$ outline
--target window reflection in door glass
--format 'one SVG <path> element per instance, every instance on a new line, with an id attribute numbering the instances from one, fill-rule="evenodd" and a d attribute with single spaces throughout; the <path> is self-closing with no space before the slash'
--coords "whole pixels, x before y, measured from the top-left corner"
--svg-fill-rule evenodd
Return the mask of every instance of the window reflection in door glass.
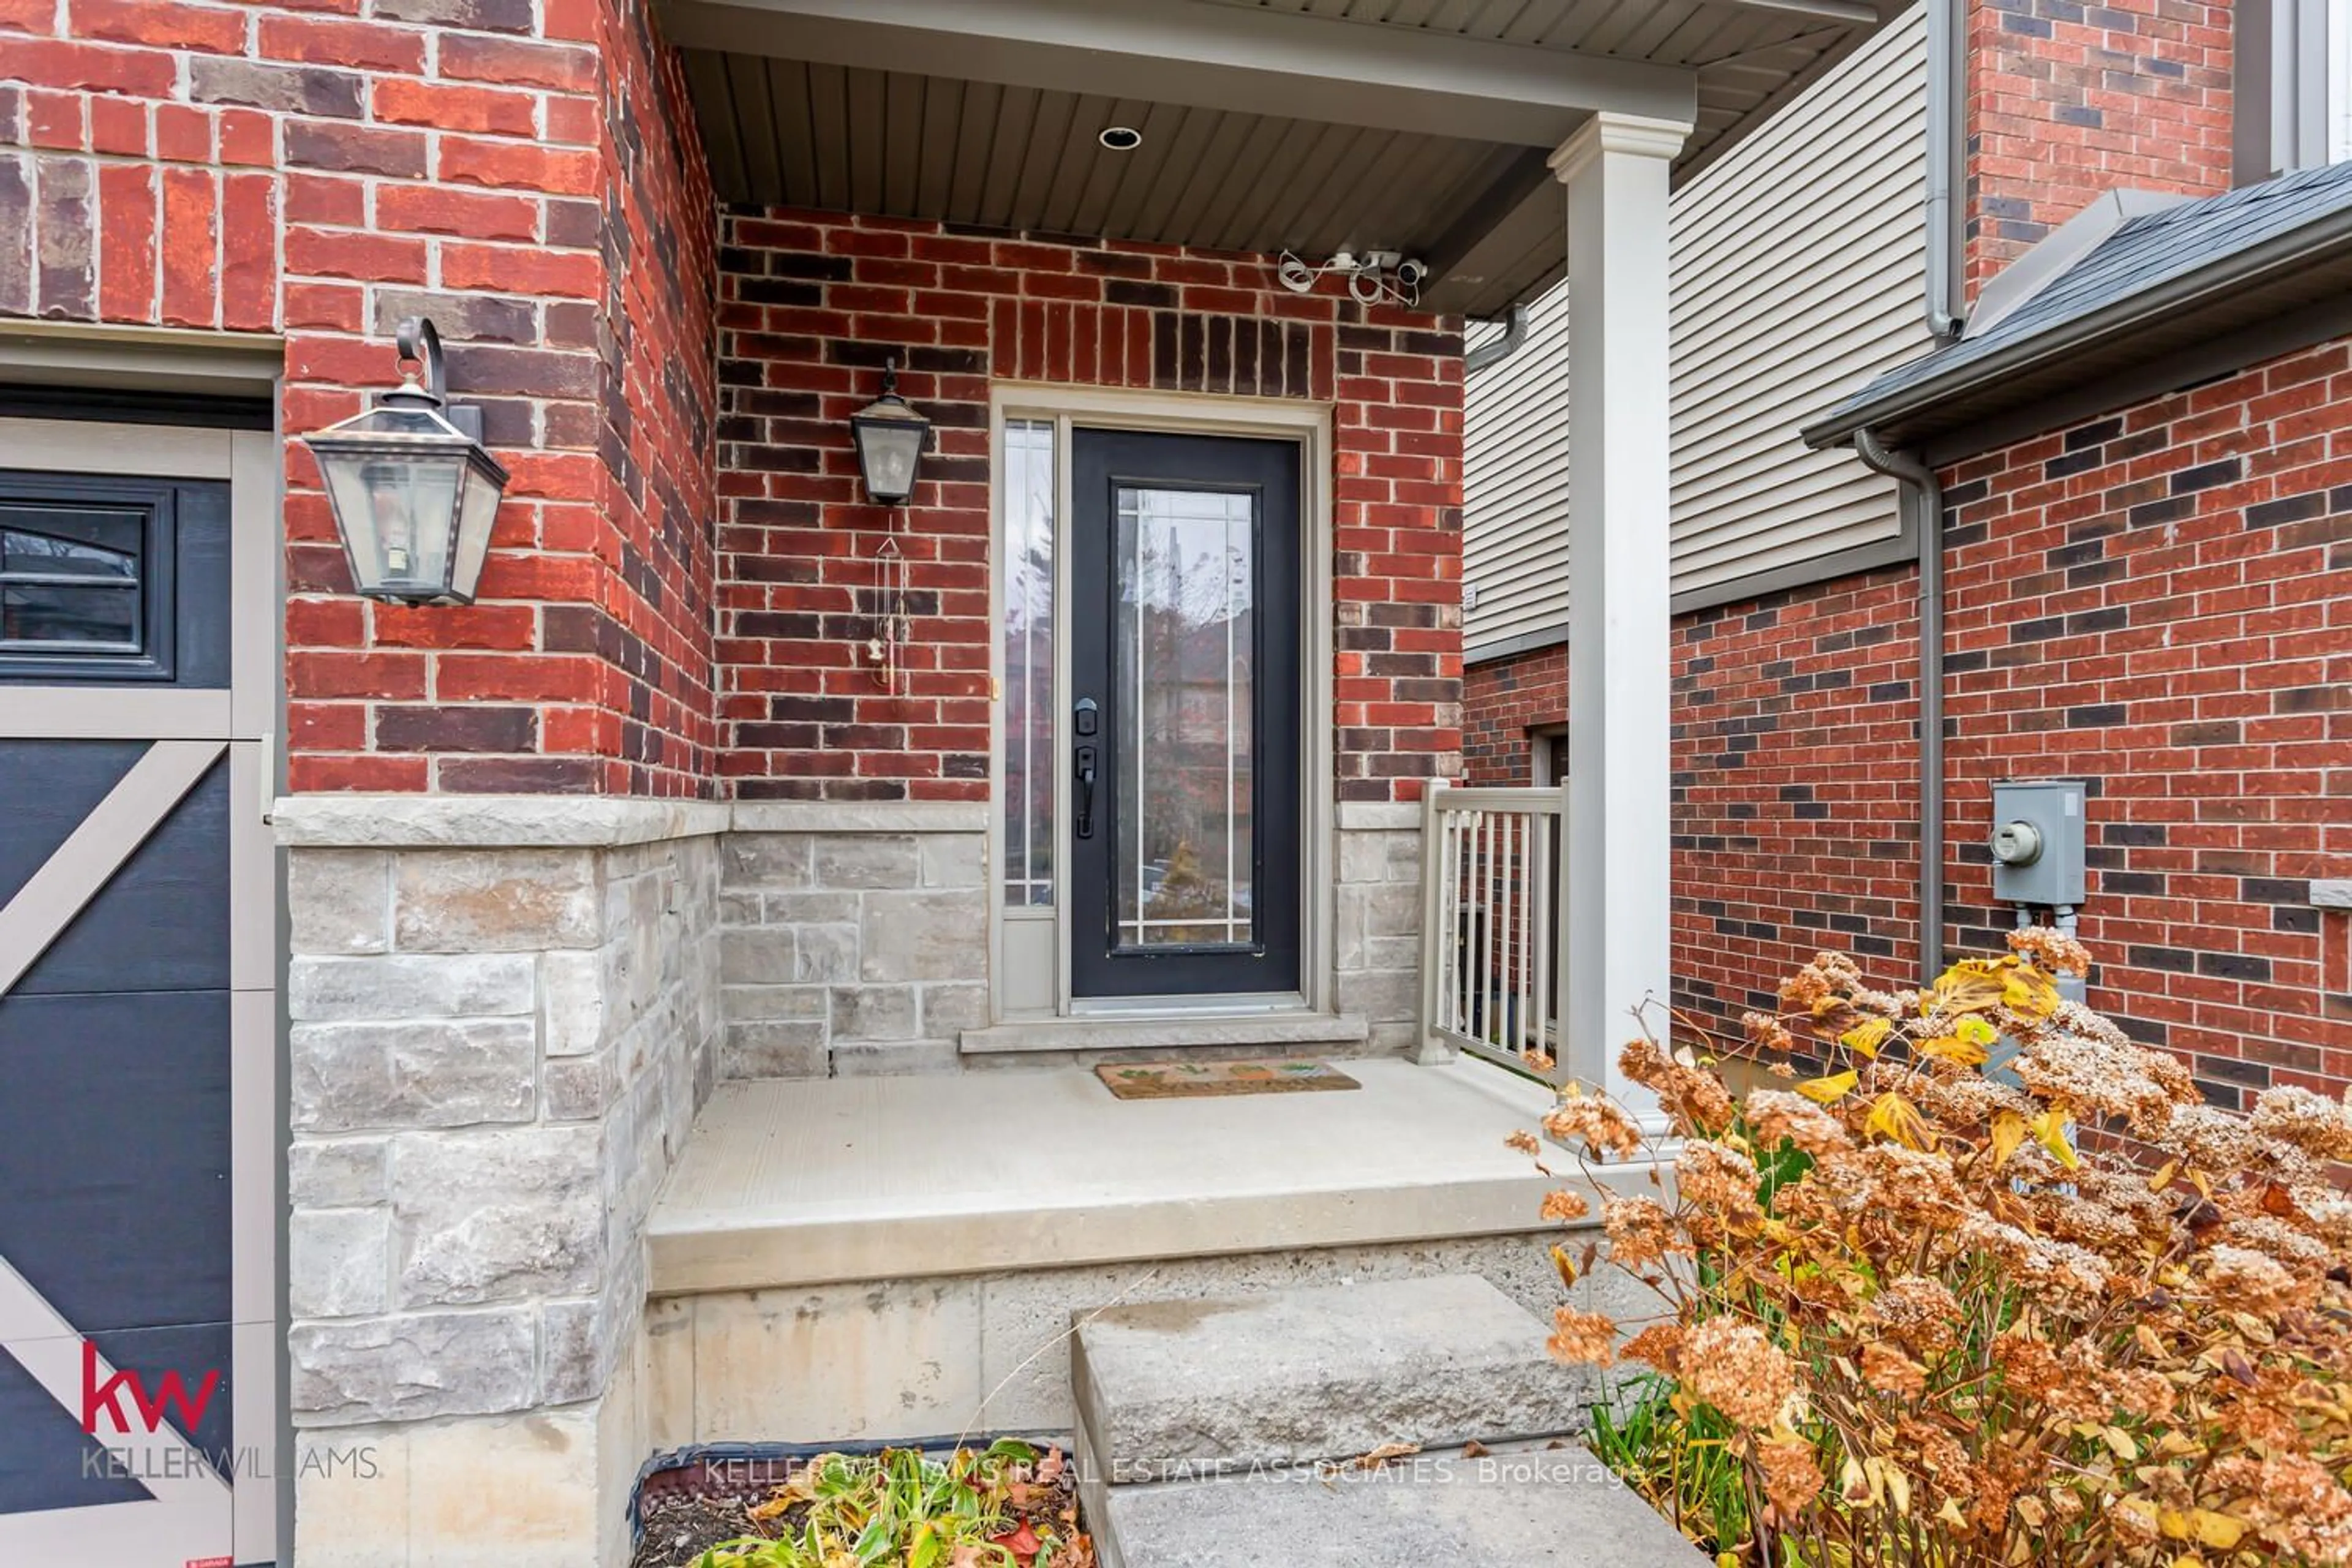
<path id="1" fill-rule="evenodd" d="M 1121 487 L 1117 490 L 1115 560 L 1118 613 L 1113 655 L 1119 800 L 1115 915 L 1118 947 L 1125 950 L 1246 944 L 1254 941 L 1252 872 L 1255 856 L 1255 497 L 1248 493 Z"/>

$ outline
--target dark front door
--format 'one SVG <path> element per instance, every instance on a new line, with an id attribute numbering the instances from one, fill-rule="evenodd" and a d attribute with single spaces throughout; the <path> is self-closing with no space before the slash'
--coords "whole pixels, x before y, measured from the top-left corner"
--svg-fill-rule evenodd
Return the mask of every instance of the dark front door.
<path id="1" fill-rule="evenodd" d="M 1299 447 L 1282 441 L 1078 429 L 1073 437 L 1072 705 L 1067 725 L 1073 837 L 1072 984 L 1079 998 L 1296 992 L 1299 984 L 1301 844 Z"/>

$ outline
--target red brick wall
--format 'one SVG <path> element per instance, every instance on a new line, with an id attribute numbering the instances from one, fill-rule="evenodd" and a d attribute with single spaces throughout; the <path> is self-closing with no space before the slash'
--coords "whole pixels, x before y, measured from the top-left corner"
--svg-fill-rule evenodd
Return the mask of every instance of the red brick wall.
<path id="1" fill-rule="evenodd" d="M 2077 774 L 2098 781 L 2091 804 L 2093 875 L 2083 931 L 2103 958 L 2093 994 L 2140 1037 L 2185 1054 L 2215 1096 L 2273 1080 L 2352 1082 L 2352 990 L 2346 917 L 2308 908 L 2308 881 L 2352 874 L 2352 348 L 2340 342 L 1962 464 L 1944 476 L 1957 523 L 1948 535 L 1950 756 L 1957 944 L 1981 945 L 1994 935 L 1983 832 L 1992 777 Z"/>
<path id="2" fill-rule="evenodd" d="M 2003 777 L 2079 776 L 2091 780 L 2089 898 L 2081 930 L 2096 954 L 2092 999 L 2138 1037 L 2180 1052 L 2212 1098 L 2226 1104 L 2273 1081 L 2352 1084 L 2352 921 L 2308 907 L 2311 880 L 2352 876 L 2352 346 L 2338 342 L 1960 464 L 1947 471 L 1948 948 L 1952 955 L 1996 949 L 2010 921 L 1990 898 L 1990 784 Z M 1679 618 L 1675 634 L 1675 906 L 1678 1001 L 1727 1024 L 1817 947 L 1849 947 L 1889 982 L 1909 981 L 1916 966 L 1916 574 L 1892 569 Z M 1474 778 L 1524 782 L 1527 725 L 1566 717 L 1565 661 L 1554 648 L 1468 672 L 1465 724 Z"/>
<path id="3" fill-rule="evenodd" d="M 1323 293 L 1301 298 L 1275 286 L 1271 259 L 1130 244 L 1046 239 L 815 212 L 729 213 L 721 254 L 719 644 L 722 769 L 740 797 L 980 799 L 988 794 L 991 657 L 989 386 L 993 379 L 1319 400 L 1334 404 L 1339 793 L 1346 799 L 1415 799 L 1422 780 L 1450 769 L 1459 739 L 1460 343 L 1455 325 Z M 865 501 L 845 419 L 877 393 L 885 358 L 900 359 L 899 392 L 933 421 L 936 434 L 904 531 L 912 628 L 904 692 L 887 692 L 866 652 L 877 615 L 875 556 L 890 517 Z"/>
<path id="4" fill-rule="evenodd" d="M 2088 6 L 2074 0 L 1980 0 L 1969 8 L 1966 103 L 1966 288 L 1971 300 L 1986 280 L 2105 190 L 2121 187 L 2209 195 L 2231 185 L 2231 0 L 2116 0 Z"/>
<path id="5" fill-rule="evenodd" d="M 710 199 L 684 107 L 675 58 L 646 34 L 643 0 L 290 0 L 283 7 L 121 0 L 0 0 L 0 314 L 284 334 L 283 425 L 293 435 L 342 417 L 394 379 L 389 333 L 403 315 L 430 312 L 449 343 L 453 387 L 486 407 L 488 439 L 514 476 L 476 607 L 404 611 L 354 600 L 309 456 L 289 441 L 287 469 L 289 748 L 293 788 L 693 792 L 710 773 L 707 616 L 709 514 L 707 430 L 711 403 Z"/>

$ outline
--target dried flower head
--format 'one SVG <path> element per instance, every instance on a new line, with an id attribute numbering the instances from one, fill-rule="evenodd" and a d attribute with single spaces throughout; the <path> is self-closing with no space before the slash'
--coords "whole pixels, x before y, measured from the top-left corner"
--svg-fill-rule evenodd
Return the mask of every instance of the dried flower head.
<path id="1" fill-rule="evenodd" d="M 1571 1223 L 1586 1216 L 1591 1209 L 1589 1201 L 1580 1194 L 1566 1190 L 1556 1190 L 1547 1194 L 1542 1201 L 1540 1215 L 1547 1222 Z"/>
<path id="2" fill-rule="evenodd" d="M 1794 1521 L 1824 1488 L 1827 1480 L 1814 1456 L 1812 1444 L 1799 1436 L 1764 1439 L 1755 1446 L 1755 1458 L 1762 1475 L 1764 1492 L 1778 1518 Z"/>
<path id="3" fill-rule="evenodd" d="M 2275 1258 L 2243 1247 L 2225 1245 L 2214 1247 L 2207 1256 L 2203 1287 L 2215 1301 L 2228 1310 L 2271 1316 L 2308 1304 L 2312 1291 Z"/>
<path id="4" fill-rule="evenodd" d="M 1548 1351 L 1556 1359 L 1567 1363 L 1608 1366 L 1616 1360 L 1616 1325 L 1607 1315 L 1580 1311 L 1567 1307 L 1555 1308 L 1555 1331 L 1547 1342 Z"/>
<path id="5" fill-rule="evenodd" d="M 1908 1274 L 1891 1282 L 1869 1303 L 1868 1321 L 1872 1326 L 1921 1357 L 1932 1357 L 1952 1348 L 1958 1342 L 1962 1309 L 1950 1289 L 1938 1279 Z"/>
<path id="6" fill-rule="evenodd" d="M 2352 1161 L 2352 1108 L 2298 1086 L 2278 1086 L 2264 1091 L 2256 1100 L 2252 1121 L 2258 1131 L 2289 1144 L 2322 1161 Z"/>
<path id="7" fill-rule="evenodd" d="M 1630 1042 L 1620 1056 L 1621 1069 L 1630 1080 L 1653 1089 L 1680 1132 L 1706 1134 L 1728 1127 L 1737 1113 L 1730 1094 L 1718 1075 L 1699 1068 L 1685 1051 L 1671 1057 L 1654 1041 L 1644 1038 Z"/>
<path id="8" fill-rule="evenodd" d="M 1831 1112 L 1791 1092 L 1758 1089 L 1748 1092 L 1742 1110 L 1766 1146 L 1776 1146 L 1785 1142 L 1817 1158 L 1853 1147 L 1852 1139 L 1843 1123 Z"/>
<path id="9" fill-rule="evenodd" d="M 2013 1067 L 2035 1098 L 2124 1120 L 2135 1132 L 2147 1137 L 2164 1131 L 2177 1106 L 2194 1104 L 2200 1099 L 2188 1072 L 2176 1058 L 2124 1041 L 2095 1038 L 2087 1034 L 2045 1030 L 2027 1045 Z"/>
<path id="10" fill-rule="evenodd" d="M 1727 1316 L 1706 1319 L 1686 1329 L 1680 1356 L 1683 1379 L 1693 1393 L 1736 1425 L 1757 1431 L 1769 1427 L 1800 1405 L 1796 1366 L 1756 1324 Z"/>
<path id="11" fill-rule="evenodd" d="M 1873 1388 L 1905 1401 L 1917 1400 L 1927 1390 L 1927 1370 L 1890 1342 L 1879 1341 L 1864 1345 L 1860 1365 L 1864 1380 Z"/>
<path id="12" fill-rule="evenodd" d="M 1611 1197 L 1604 1200 L 1603 1223 L 1612 1261 L 1622 1268 L 1637 1274 L 1659 1266 L 1669 1255 L 1691 1253 L 1694 1249 L 1674 1215 L 1650 1197 Z"/>
<path id="13" fill-rule="evenodd" d="M 1627 1358 L 1640 1361 L 1668 1373 L 1677 1370 L 1684 1332 L 1677 1322 L 1659 1321 L 1645 1326 L 1624 1343 L 1621 1352 Z"/>
<path id="14" fill-rule="evenodd" d="M 1761 1175 L 1748 1156 L 1724 1144 L 1699 1138 L 1685 1142 L 1675 1163 L 1680 1197 L 1714 1226 L 1739 1226 L 1754 1223 L 1763 1217 L 1757 1195 Z"/>
<path id="15" fill-rule="evenodd" d="M 2046 972 L 2086 977 L 2092 963 L 2090 952 L 2079 941 L 2053 928 L 2032 926 L 2011 931 L 2007 942 L 2011 951 Z"/>
<path id="16" fill-rule="evenodd" d="M 1644 1141 L 1638 1126 L 1614 1101 L 1570 1091 L 1543 1119 L 1544 1131 L 1560 1142 L 1580 1143 L 1596 1158 L 1627 1158 L 1640 1151 Z"/>

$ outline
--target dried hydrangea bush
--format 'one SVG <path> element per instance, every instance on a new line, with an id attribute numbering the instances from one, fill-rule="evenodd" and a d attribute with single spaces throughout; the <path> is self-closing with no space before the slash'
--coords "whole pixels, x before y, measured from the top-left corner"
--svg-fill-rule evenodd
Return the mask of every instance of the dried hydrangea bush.
<path id="1" fill-rule="evenodd" d="M 1673 1198 L 1606 1197 L 1601 1240 L 1559 1262 L 1570 1279 L 1602 1258 L 1654 1290 L 1659 1310 L 1643 1322 L 1560 1308 L 1551 1349 L 1563 1361 L 1653 1371 L 1646 1408 L 1602 1423 L 1598 1447 L 1724 1564 L 1780 1568 L 1961 1568 L 2352 1564 L 2352 1391 L 2344 1381 L 2352 1321 L 2352 1205 L 2334 1163 L 2352 1159 L 2352 1109 L 2304 1089 L 2273 1089 L 2248 1117 L 2204 1106 L 2176 1059 L 2136 1046 L 2095 1012 L 2061 998 L 2052 975 L 2088 968 L 2073 941 L 2029 931 L 2004 958 L 1963 961 L 1924 993 L 1874 992 L 1846 957 L 1824 953 L 1781 988 L 1780 1013 L 1748 1017 L 1749 1040 L 1769 1057 L 1799 1051 L 1830 1070 L 1736 1100 L 1704 1058 L 1640 1040 L 1623 1053 L 1626 1076 L 1654 1090 L 1672 1123 Z M 1610 1100 L 1571 1088 L 1546 1120 L 1546 1131 L 1588 1161 L 1623 1159 L 1647 1148 L 1637 1121 Z M 1546 1202 L 1552 1219 L 1584 1218 L 1588 1198 L 1564 1190 Z M 2005 1074 L 1980 1071 L 2002 1041 L 2017 1047 Z"/>

